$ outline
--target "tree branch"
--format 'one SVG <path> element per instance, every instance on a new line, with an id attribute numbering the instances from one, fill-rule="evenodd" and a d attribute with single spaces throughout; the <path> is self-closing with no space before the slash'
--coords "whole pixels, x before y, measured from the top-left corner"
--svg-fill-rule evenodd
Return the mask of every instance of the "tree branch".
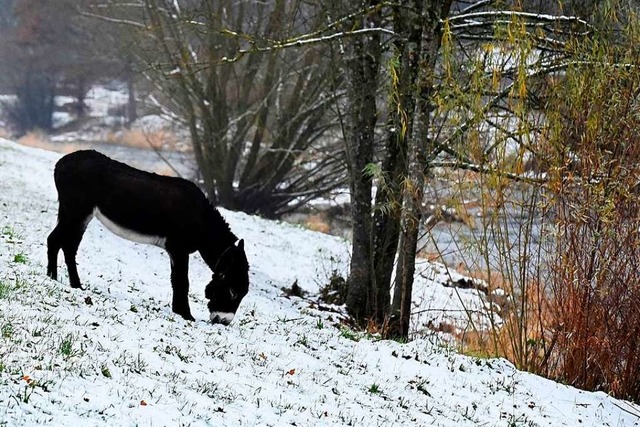
<path id="1" fill-rule="evenodd" d="M 217 63 L 228 63 L 235 62 L 242 58 L 245 54 L 264 52 L 269 52 L 283 49 L 323 43 L 340 38 L 357 36 L 374 33 L 382 33 L 394 36 L 397 34 L 392 31 L 384 28 L 366 28 L 356 30 L 331 34 L 314 38 L 304 38 L 294 39 L 290 41 L 278 42 L 268 46 L 261 47 L 257 46 L 247 49 L 242 49 L 238 50 L 234 57 L 230 58 L 226 57 L 221 58 Z M 243 34 L 226 29 L 221 29 L 220 33 L 224 35 L 242 38 Z"/>
<path id="2" fill-rule="evenodd" d="M 431 167 L 438 167 L 456 169 L 468 170 L 488 175 L 496 176 L 509 179 L 514 181 L 532 184 L 546 184 L 549 180 L 546 176 L 542 177 L 535 177 L 514 173 L 504 171 L 476 164 L 453 161 L 431 161 Z"/>

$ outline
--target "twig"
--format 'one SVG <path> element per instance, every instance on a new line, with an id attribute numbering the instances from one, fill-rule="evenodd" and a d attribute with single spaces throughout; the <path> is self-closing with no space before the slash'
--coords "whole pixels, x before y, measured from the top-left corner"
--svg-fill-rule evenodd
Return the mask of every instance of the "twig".
<path id="1" fill-rule="evenodd" d="M 473 171 L 484 174 L 497 176 L 510 179 L 514 181 L 535 184 L 545 184 L 550 180 L 546 177 L 534 177 L 503 171 L 480 165 L 470 163 L 455 161 L 434 161 L 430 163 L 430 167 L 435 167 L 452 168 Z"/>
<path id="2" fill-rule="evenodd" d="M 633 411 L 625 408 L 615 402 L 611 402 L 622 411 L 637 417 L 640 419 L 640 408 L 639 408 L 634 405 L 628 404 L 627 402 L 627 405 L 633 408 Z"/>

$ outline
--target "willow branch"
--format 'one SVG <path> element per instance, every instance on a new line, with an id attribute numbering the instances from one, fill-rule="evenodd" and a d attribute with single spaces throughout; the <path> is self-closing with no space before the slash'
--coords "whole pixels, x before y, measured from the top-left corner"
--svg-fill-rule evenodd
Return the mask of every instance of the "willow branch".
<path id="1" fill-rule="evenodd" d="M 545 184 L 550 180 L 545 176 L 537 177 L 509 172 L 481 165 L 456 161 L 432 161 L 430 167 L 438 167 L 454 169 L 468 170 L 487 175 L 490 175 L 509 179 L 517 182 L 521 182 L 531 184 Z"/>

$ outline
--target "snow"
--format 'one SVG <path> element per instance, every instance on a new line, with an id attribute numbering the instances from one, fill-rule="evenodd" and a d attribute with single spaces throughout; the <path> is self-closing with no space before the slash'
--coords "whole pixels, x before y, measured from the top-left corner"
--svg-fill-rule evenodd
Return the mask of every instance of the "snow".
<path id="1" fill-rule="evenodd" d="M 84 425 L 303 426 L 367 425 L 372 426 L 638 426 L 640 407 L 599 393 L 585 392 L 520 371 L 504 360 L 476 358 L 457 354 L 432 332 L 405 344 L 364 335 L 340 325 L 341 309 L 321 310 L 314 296 L 334 271 L 344 274 L 349 262 L 349 244 L 340 238 L 221 209 L 236 235 L 244 239 L 251 268 L 251 289 L 229 327 L 209 324 L 203 289 L 211 274 L 198 255 L 190 257 L 191 306 L 196 322 L 187 322 L 170 311 L 169 259 L 160 248 L 127 242 L 107 231 L 97 220 L 90 224 L 78 254 L 79 271 L 87 290 L 70 289 L 65 267 L 59 257 L 59 282 L 46 278 L 46 237 L 55 224 L 57 205 L 51 170 L 60 155 L 0 140 L 0 398 L 0 423 L 15 426 L 43 424 L 54 426 Z M 465 315 L 456 315 L 463 307 L 487 305 L 480 290 L 444 287 L 462 278 L 436 264 L 419 262 L 415 298 L 416 312 L 413 329 L 420 332 L 426 323 L 450 322 L 464 328 Z M 311 294 L 307 298 L 286 297 L 280 289 L 296 283 Z"/>

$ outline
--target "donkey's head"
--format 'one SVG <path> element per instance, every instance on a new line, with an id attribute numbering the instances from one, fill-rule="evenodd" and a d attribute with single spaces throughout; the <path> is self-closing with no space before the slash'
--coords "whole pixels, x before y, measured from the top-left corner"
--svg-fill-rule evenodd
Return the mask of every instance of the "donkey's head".
<path id="1" fill-rule="evenodd" d="M 245 253 L 243 240 L 239 240 L 237 243 L 226 249 L 220 257 L 215 267 L 211 282 L 205 287 L 205 297 L 210 300 L 208 306 L 210 313 L 210 320 L 214 323 L 219 323 L 227 325 L 231 322 L 234 317 L 240 303 L 249 290 L 248 263 Z"/>

